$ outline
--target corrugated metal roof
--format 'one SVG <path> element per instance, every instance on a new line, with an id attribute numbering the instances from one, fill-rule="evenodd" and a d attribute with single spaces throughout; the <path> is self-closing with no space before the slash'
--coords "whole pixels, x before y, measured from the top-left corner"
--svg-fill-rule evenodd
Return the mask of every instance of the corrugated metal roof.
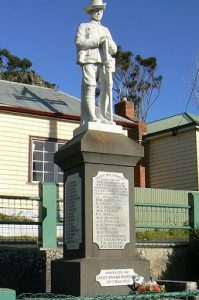
<path id="1" fill-rule="evenodd" d="M 8 81 L 0 80 L 0 106 L 7 106 L 22 109 L 27 109 L 37 111 L 45 112 L 56 113 L 73 116 L 80 116 L 80 101 L 79 99 L 58 90 L 42 87 L 31 85 L 13 82 Z M 129 123 L 134 124 L 131 121 L 117 115 L 114 115 L 114 121 Z"/>
<path id="2" fill-rule="evenodd" d="M 60 113 L 74 115 L 78 116 L 80 113 L 80 105 L 79 100 L 69 95 L 53 89 L 24 84 L 6 81 L 0 80 L 0 104 L 3 105 L 10 106 L 18 108 L 23 108 L 40 111 Z"/>
<path id="3" fill-rule="evenodd" d="M 185 126 L 194 125 L 199 125 L 199 116 L 188 113 L 183 113 L 181 114 L 175 115 L 170 117 L 159 120 L 149 123 L 148 122 L 147 129 L 147 135 L 152 134 L 161 133 L 159 132 L 168 131 L 174 129 L 180 128 Z"/>

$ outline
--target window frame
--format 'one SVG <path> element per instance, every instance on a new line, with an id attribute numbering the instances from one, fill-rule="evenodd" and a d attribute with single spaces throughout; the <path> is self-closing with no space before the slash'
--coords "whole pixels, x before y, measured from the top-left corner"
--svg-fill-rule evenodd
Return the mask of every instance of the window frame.
<path id="1" fill-rule="evenodd" d="M 33 178 L 33 142 L 35 141 L 48 142 L 52 142 L 58 144 L 60 143 L 61 145 L 63 142 L 63 145 L 67 143 L 69 141 L 67 140 L 58 139 L 54 138 L 50 138 L 34 136 L 30 136 L 29 139 L 29 163 L 28 178 L 28 182 L 32 184 L 38 184 L 40 181 L 34 181 Z M 58 182 L 58 165 L 54 164 L 55 165 L 54 174 L 54 183 L 58 185 L 62 185 L 64 183 L 62 182 Z M 57 177 L 55 181 L 55 176 L 57 173 Z M 55 173 L 55 169 L 57 168 L 57 170 Z M 46 181 L 42 181 L 43 182 L 48 182 Z"/>

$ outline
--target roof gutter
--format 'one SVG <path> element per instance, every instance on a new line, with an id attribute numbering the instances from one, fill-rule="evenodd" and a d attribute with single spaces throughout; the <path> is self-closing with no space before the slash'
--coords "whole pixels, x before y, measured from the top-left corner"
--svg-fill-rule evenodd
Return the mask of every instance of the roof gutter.
<path id="1" fill-rule="evenodd" d="M 36 110 L 23 108 L 0 105 L 0 111 L 4 111 L 18 113 L 26 114 L 36 116 L 46 117 L 53 118 L 68 120 L 71 120 L 80 122 L 80 116 L 78 115 L 71 115 L 65 114 L 58 112 L 47 112 Z M 138 123 L 128 123 L 120 121 L 116 121 L 116 124 L 121 126 L 129 128 L 136 127 L 138 126 Z"/>
<path id="2" fill-rule="evenodd" d="M 170 128 L 160 131 L 156 132 L 150 134 L 150 133 L 143 136 L 144 141 L 145 140 L 152 139 L 153 137 L 169 135 L 169 133 L 172 133 L 173 136 L 176 136 L 178 133 L 178 131 L 183 131 L 187 129 L 191 129 L 191 127 L 196 127 L 198 125 L 197 122 L 194 121 L 188 124 L 183 125 Z"/>

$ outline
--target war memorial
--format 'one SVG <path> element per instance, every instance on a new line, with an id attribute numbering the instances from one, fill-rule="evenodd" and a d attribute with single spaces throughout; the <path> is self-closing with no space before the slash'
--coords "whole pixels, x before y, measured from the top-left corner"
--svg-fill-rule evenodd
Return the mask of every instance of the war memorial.
<path id="1" fill-rule="evenodd" d="M 149 262 L 136 258 L 135 247 L 134 200 L 133 192 L 134 188 L 134 168 L 139 160 L 143 157 L 143 147 L 128 137 L 126 132 L 122 127 L 115 124 L 113 120 L 112 97 L 112 74 L 114 70 L 114 60 L 112 56 L 116 53 L 117 47 L 108 29 L 101 25 L 100 21 L 107 6 L 100 0 L 92 0 L 90 5 L 84 9 L 90 17 L 90 21 L 79 25 L 76 36 L 77 56 L 77 61 L 82 70 L 81 105 L 81 125 L 74 131 L 73 138 L 55 154 L 55 162 L 60 166 L 64 173 L 64 251 L 63 258 L 52 262 L 52 292 L 78 296 L 113 295 L 129 294 L 130 287 L 136 281 L 142 280 L 142 276 L 148 281 L 150 276 L 149 267 Z M 95 89 L 98 84 L 100 88 L 100 92 L 98 108 L 95 105 Z"/>

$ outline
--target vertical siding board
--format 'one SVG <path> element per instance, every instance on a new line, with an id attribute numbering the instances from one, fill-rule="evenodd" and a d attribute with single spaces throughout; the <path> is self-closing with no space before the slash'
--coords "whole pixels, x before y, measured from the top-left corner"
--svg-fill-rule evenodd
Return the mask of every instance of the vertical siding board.
<path id="1" fill-rule="evenodd" d="M 197 151 L 196 149 L 197 153 L 197 190 L 199 190 L 199 128 L 197 128 L 196 133 L 196 143 Z"/>
<path id="2" fill-rule="evenodd" d="M 150 186 L 153 188 L 161 188 L 193 190 L 197 190 L 198 184 L 198 177 L 197 154 L 195 131 L 195 129 L 183 133 L 179 132 L 176 136 L 166 136 L 158 139 L 150 140 L 149 154 L 150 176 Z"/>

